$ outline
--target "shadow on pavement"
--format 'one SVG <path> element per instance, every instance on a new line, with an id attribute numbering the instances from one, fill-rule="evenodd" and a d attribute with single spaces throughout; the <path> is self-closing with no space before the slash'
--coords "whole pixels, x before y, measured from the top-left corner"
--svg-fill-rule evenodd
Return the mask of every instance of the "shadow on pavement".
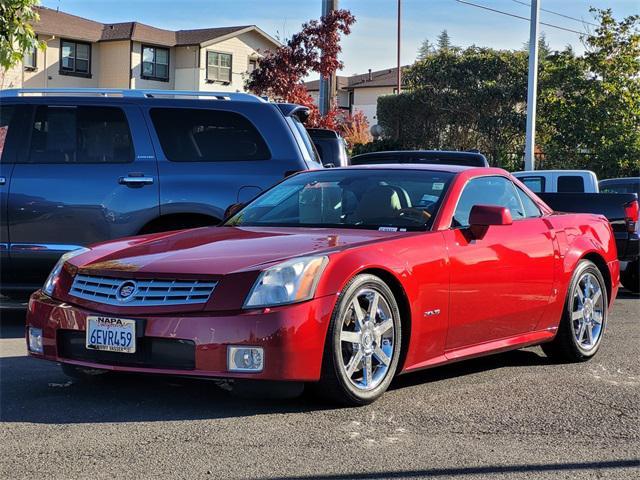
<path id="1" fill-rule="evenodd" d="M 355 478 L 369 480 L 405 478 L 422 478 L 436 476 L 458 477 L 469 475 L 487 475 L 497 474 L 554 472 L 595 471 L 617 469 L 628 469 L 640 467 L 640 460 L 635 459 L 625 460 L 619 460 L 585 462 L 542 464 L 502 465 L 450 468 L 439 468 L 415 470 L 372 472 L 341 474 L 330 474 L 326 475 L 318 474 L 306 476 L 292 476 L 266 477 L 261 480 L 306 480 L 310 479 L 339 480 Z"/>

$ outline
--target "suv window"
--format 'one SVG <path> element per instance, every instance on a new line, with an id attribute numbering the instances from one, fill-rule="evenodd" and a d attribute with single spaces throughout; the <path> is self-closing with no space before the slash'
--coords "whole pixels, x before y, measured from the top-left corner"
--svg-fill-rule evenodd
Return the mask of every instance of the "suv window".
<path id="1" fill-rule="evenodd" d="M 7 106 L 3 106 L 0 110 L 0 161 L 6 161 L 5 154 L 5 145 L 7 142 L 7 138 L 11 121 L 14 115 L 15 107 L 11 105 Z"/>
<path id="2" fill-rule="evenodd" d="M 133 161 L 133 147 L 129 127 L 124 113 L 120 108 L 112 107 L 82 106 L 70 107 L 37 106 L 32 127 L 30 151 L 27 162 L 36 164 L 69 163 L 127 163 Z"/>
<path id="3" fill-rule="evenodd" d="M 563 175 L 558 177 L 557 182 L 557 192 L 584 192 L 584 179 L 580 176 Z"/>
<path id="4" fill-rule="evenodd" d="M 523 206 L 525 215 L 528 218 L 538 217 L 542 216 L 542 212 L 537 205 L 521 188 L 516 186 L 516 190 L 519 196 Z"/>
<path id="5" fill-rule="evenodd" d="M 209 162 L 269 160 L 271 155 L 266 143 L 254 125 L 247 119 L 238 113 L 208 109 L 172 108 L 152 108 L 150 114 L 162 148 L 167 159 L 176 162 Z"/>
<path id="6" fill-rule="evenodd" d="M 525 214 L 519 197 L 512 182 L 503 177 L 488 176 L 471 179 L 465 186 L 455 210 L 452 223 L 452 227 L 464 227 L 469 226 L 469 217 L 472 207 L 476 205 L 489 205 L 502 206 L 509 209 L 514 220 L 524 218 Z"/>

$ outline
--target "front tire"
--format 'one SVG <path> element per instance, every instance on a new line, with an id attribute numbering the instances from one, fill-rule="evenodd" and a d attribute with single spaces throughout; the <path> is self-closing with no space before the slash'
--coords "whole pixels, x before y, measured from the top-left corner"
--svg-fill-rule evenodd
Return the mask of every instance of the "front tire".
<path id="1" fill-rule="evenodd" d="M 333 313 L 326 340 L 322 374 L 318 392 L 331 400 L 342 404 L 355 406 L 368 404 L 376 400 L 386 391 L 394 376 L 397 368 L 401 350 L 401 325 L 399 309 L 392 291 L 378 276 L 362 274 L 353 278 L 342 291 Z"/>
<path id="2" fill-rule="evenodd" d="M 633 293 L 640 293 L 640 260 L 635 260 L 627 265 L 624 271 L 621 275 L 621 283 L 625 288 Z"/>
<path id="3" fill-rule="evenodd" d="M 588 260 L 581 260 L 575 270 L 569 287 L 562 318 L 560 322 L 556 336 L 553 341 L 543 344 L 542 348 L 546 355 L 555 360 L 567 362 L 576 362 L 588 360 L 596 354 L 600 346 L 604 331 L 606 326 L 608 301 L 605 281 L 601 273 L 594 263 Z"/>

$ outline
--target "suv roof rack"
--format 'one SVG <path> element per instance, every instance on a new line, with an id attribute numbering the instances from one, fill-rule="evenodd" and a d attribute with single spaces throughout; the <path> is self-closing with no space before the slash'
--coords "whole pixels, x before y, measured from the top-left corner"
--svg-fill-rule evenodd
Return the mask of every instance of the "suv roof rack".
<path id="1" fill-rule="evenodd" d="M 180 90 L 138 89 L 130 89 L 74 88 L 23 88 L 21 89 L 10 89 L 0 90 L 0 98 L 12 98 L 36 95 L 94 95 L 106 97 L 113 96 L 127 98 L 135 98 L 178 97 L 204 97 L 219 100 L 229 100 L 251 102 L 266 102 L 267 100 L 252 94 L 231 92 L 191 91 Z"/>

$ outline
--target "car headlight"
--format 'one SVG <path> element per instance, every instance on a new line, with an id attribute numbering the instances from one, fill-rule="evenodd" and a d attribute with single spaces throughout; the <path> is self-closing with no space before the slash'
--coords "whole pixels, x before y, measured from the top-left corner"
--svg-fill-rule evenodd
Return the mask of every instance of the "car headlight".
<path id="1" fill-rule="evenodd" d="M 322 272 L 328 261 L 327 256 L 310 256 L 292 259 L 269 268 L 263 271 L 256 281 L 244 304 L 244 308 L 252 308 L 274 306 L 300 302 L 312 298 Z"/>
<path id="2" fill-rule="evenodd" d="M 85 252 L 90 250 L 86 248 L 80 248 L 75 250 L 68 252 L 62 255 L 52 270 L 44 284 L 42 290 L 46 295 L 52 296 L 54 288 L 58 280 L 58 278 L 62 270 L 64 263 L 70 259 Z"/>

